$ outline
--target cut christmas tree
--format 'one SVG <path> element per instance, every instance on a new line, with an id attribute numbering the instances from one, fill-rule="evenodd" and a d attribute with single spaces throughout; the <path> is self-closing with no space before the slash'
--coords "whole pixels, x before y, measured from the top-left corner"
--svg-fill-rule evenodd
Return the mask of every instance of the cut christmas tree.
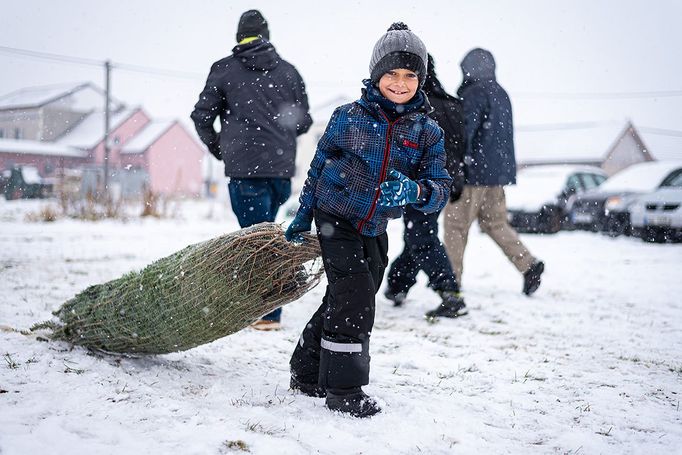
<path id="1" fill-rule="evenodd" d="M 91 286 L 63 304 L 54 314 L 59 319 L 36 324 L 31 330 L 52 329 L 50 337 L 101 351 L 129 354 L 160 354 L 186 350 L 237 332 L 276 308 L 296 300 L 319 283 L 323 271 L 317 239 L 309 234 L 303 244 L 293 244 L 285 240 L 281 226 L 274 223 L 262 223 L 239 231 L 187 247 L 176 253 L 156 261 L 138 272 L 132 272 L 106 283 Z"/>

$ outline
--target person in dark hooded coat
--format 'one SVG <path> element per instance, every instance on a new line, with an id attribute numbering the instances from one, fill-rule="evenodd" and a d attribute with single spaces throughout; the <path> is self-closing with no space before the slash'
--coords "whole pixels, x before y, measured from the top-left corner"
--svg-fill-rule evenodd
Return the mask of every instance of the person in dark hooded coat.
<path id="1" fill-rule="evenodd" d="M 464 170 L 466 181 L 461 197 L 455 202 L 450 202 L 445 209 L 445 245 L 454 270 L 461 286 L 462 281 L 463 259 L 469 228 L 476 218 L 482 230 L 493 239 L 523 276 L 523 294 L 530 295 L 538 289 L 545 264 L 536 259 L 521 242 L 517 233 L 508 223 L 504 189 L 504 185 L 516 184 L 516 165 L 514 152 L 512 110 L 508 94 L 497 82 L 495 72 L 495 62 L 491 52 L 478 48 L 469 52 L 460 64 L 464 79 L 457 93 L 462 100 L 465 118 L 466 146 L 464 161 Z"/>
<path id="2" fill-rule="evenodd" d="M 404 208 L 403 221 L 405 226 L 403 235 L 404 250 L 391 264 L 387 278 L 387 287 L 384 293 L 385 297 L 394 302 L 394 306 L 402 306 L 410 289 L 415 283 L 419 271 L 423 270 L 429 278 L 429 286 L 438 293 L 442 300 L 439 306 L 427 313 L 427 318 L 444 317 L 454 318 L 467 314 L 466 306 L 459 293 L 459 287 L 445 249 L 438 236 L 438 220 L 441 212 L 424 213 L 408 205 Z M 455 202 L 461 193 L 464 185 L 463 162 L 465 148 L 464 135 L 464 119 L 460 100 L 445 91 L 437 76 L 433 58 L 429 53 L 427 75 L 423 88 L 433 109 L 429 116 L 435 120 L 444 131 L 444 143 L 446 155 L 446 168 L 453 180 L 450 186 L 450 200 Z"/>
<path id="3" fill-rule="evenodd" d="M 295 172 L 296 138 L 307 131 L 312 124 L 304 82 L 294 66 L 281 58 L 269 40 L 268 24 L 258 10 L 250 10 L 242 14 L 238 24 L 237 43 L 231 55 L 216 62 L 212 65 L 206 84 L 191 115 L 200 138 L 214 157 L 224 162 L 226 176 L 230 178 L 228 186 L 232 208 L 242 228 L 266 221 L 274 221 L 279 207 L 289 198 L 291 191 L 291 179 Z M 279 328 L 281 308 L 266 316 L 253 327 L 268 330 Z M 213 125 L 216 117 L 220 117 L 220 132 L 216 132 Z"/>

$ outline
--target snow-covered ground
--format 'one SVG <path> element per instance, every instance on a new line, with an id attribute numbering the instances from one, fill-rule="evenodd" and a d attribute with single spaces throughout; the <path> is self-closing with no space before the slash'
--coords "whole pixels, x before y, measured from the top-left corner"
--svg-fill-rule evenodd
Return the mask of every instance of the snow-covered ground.
<path id="1" fill-rule="evenodd" d="M 473 227 L 465 260 L 464 287 L 470 315 L 429 325 L 421 315 L 439 302 L 422 277 L 410 294 L 405 308 L 395 309 L 380 295 L 372 344 L 371 384 L 365 389 L 383 403 L 383 413 L 361 421 L 326 411 L 322 401 L 288 391 L 288 360 L 302 327 L 321 300 L 323 285 L 284 309 L 283 331 L 264 333 L 249 329 L 187 352 L 145 358 L 102 356 L 63 343 L 41 342 L 14 332 L 0 331 L 0 454 L 222 454 L 231 453 L 288 454 L 322 453 L 326 454 L 567 453 L 573 454 L 682 453 L 682 245 L 647 244 L 631 238 L 613 239 L 591 233 L 565 232 L 549 236 L 522 236 L 532 251 L 547 264 L 542 286 L 531 299 L 521 295 L 521 278 L 490 240 Z M 0 324 L 22 329 L 45 319 L 66 300 L 89 285 L 110 280 L 188 245 L 238 228 L 226 205 L 207 202 L 186 204 L 183 219 L 93 223 L 63 220 L 52 223 L 25 223 L 23 212 L 37 209 L 37 202 L 0 202 Z M 402 222 L 390 223 L 391 257 L 399 254 Z"/>

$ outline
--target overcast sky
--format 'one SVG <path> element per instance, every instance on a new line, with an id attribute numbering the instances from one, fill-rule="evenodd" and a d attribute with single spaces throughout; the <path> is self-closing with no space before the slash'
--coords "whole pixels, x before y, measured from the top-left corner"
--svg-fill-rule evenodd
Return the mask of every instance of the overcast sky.
<path id="1" fill-rule="evenodd" d="M 193 73 L 195 78 L 176 78 L 115 69 L 112 82 L 114 96 L 131 105 L 142 105 L 156 118 L 180 118 L 187 121 L 212 62 L 229 54 L 235 43 L 236 24 L 243 10 L 259 8 L 270 24 L 271 40 L 282 56 L 296 66 L 308 85 L 310 103 L 313 109 L 340 95 L 357 98 L 361 80 L 368 76 L 368 64 L 373 44 L 394 20 L 404 21 L 421 37 L 435 58 L 439 75 L 448 91 L 455 92 L 461 80 L 459 64 L 464 54 L 474 46 L 491 49 L 498 63 L 498 79 L 511 95 L 517 125 L 624 120 L 631 117 L 637 125 L 682 131 L 682 26 L 682 1 L 665 1 L 451 1 L 232 1 L 128 0 L 106 1 L 78 0 L 23 0 L 3 2 L 0 18 L 0 45 L 9 47 Z M 0 95 L 23 87 L 89 80 L 103 86 L 102 69 L 14 55 L 0 50 Z M 673 91 L 678 96 L 604 98 L 590 99 L 579 95 L 587 93 L 603 93 Z"/>

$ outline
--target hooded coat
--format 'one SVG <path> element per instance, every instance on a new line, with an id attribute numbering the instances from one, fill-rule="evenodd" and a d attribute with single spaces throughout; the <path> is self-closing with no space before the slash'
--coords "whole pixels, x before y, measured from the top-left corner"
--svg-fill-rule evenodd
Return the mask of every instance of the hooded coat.
<path id="1" fill-rule="evenodd" d="M 225 176 L 237 178 L 291 178 L 295 172 L 296 137 L 306 132 L 312 124 L 305 86 L 295 67 L 280 57 L 271 43 L 263 38 L 248 43 L 235 46 L 231 55 L 214 63 L 191 116 L 199 136 L 212 154 L 225 163 Z M 217 133 L 213 126 L 216 117 L 220 117 L 221 131 Z"/>
<path id="2" fill-rule="evenodd" d="M 402 217 L 403 208 L 378 205 L 379 186 L 385 180 L 389 170 L 395 169 L 419 184 L 421 195 L 419 201 L 411 206 L 425 213 L 441 211 L 448 199 L 451 180 L 445 168 L 444 142 L 442 129 L 427 115 L 432 109 L 425 95 L 423 103 L 418 109 L 391 119 L 378 103 L 370 100 L 365 89 L 362 97 L 355 102 L 338 107 L 333 114 L 319 143 L 300 197 L 299 213 L 312 220 L 314 209 L 346 219 L 364 236 L 375 237 L 384 233 L 389 219 Z"/>
<path id="3" fill-rule="evenodd" d="M 461 63 L 463 81 L 458 91 L 458 95 L 462 99 L 465 121 L 467 144 L 465 159 L 466 184 L 478 186 L 498 186 L 516 183 L 516 164 L 514 151 L 513 134 L 512 108 L 507 92 L 498 84 L 495 74 L 495 63 L 491 53 L 483 49 L 474 49 L 467 54 Z"/>
<path id="4" fill-rule="evenodd" d="M 451 186 L 451 194 L 460 194 L 465 182 L 463 166 L 464 156 L 466 149 L 463 108 L 460 100 L 446 92 L 436 74 L 434 61 L 429 54 L 427 77 L 423 89 L 433 109 L 430 115 L 444 131 L 444 144 L 446 155 L 446 168 L 449 174 L 453 179 Z"/>

